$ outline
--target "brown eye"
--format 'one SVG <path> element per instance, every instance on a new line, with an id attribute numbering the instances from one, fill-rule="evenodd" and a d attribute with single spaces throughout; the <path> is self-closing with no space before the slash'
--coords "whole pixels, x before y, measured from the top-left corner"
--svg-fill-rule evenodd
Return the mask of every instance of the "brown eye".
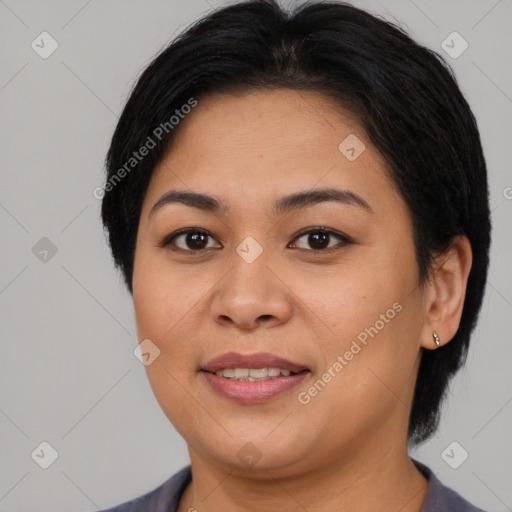
<path id="1" fill-rule="evenodd" d="M 301 249 L 311 250 L 316 251 L 325 251 L 325 249 L 329 250 L 350 243 L 350 240 L 344 235 L 322 228 L 314 228 L 302 233 L 302 234 L 294 240 L 305 239 L 305 244 L 309 247 L 300 247 L 298 243 L 293 243 L 293 247 Z M 339 242 L 337 244 L 331 245 L 332 240 Z"/>
<path id="2" fill-rule="evenodd" d="M 184 235 L 184 242 L 186 247 L 192 250 L 197 250 L 204 249 L 207 245 L 207 237 L 209 236 L 202 233 L 195 233 L 191 232 Z"/>
<path id="3" fill-rule="evenodd" d="M 195 253 L 204 252 L 208 249 L 215 248 L 222 248 L 221 244 L 212 246 L 210 242 L 214 240 L 212 236 L 204 230 L 187 228 L 174 233 L 166 237 L 159 243 L 159 247 L 169 247 L 172 251 Z M 338 249 L 352 242 L 347 236 L 321 227 L 316 227 L 303 232 L 294 240 L 299 240 L 304 239 L 306 247 L 301 247 L 301 243 L 292 242 L 291 247 L 307 250 L 311 252 L 328 252 Z"/>
<path id="4" fill-rule="evenodd" d="M 330 234 L 323 232 L 313 232 L 308 234 L 308 244 L 314 249 L 323 249 L 327 247 L 329 243 L 331 236 Z"/>
<path id="5" fill-rule="evenodd" d="M 202 251 L 212 247 L 209 243 L 212 238 L 210 234 L 204 231 L 196 229 L 189 229 L 185 230 L 182 230 L 167 237 L 158 245 L 161 247 L 171 246 L 172 251 L 173 250 L 188 252 Z"/>

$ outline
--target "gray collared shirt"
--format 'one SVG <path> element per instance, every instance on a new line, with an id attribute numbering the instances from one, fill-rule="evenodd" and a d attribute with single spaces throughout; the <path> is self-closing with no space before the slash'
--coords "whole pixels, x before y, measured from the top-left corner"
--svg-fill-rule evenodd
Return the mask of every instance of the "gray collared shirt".
<path id="1" fill-rule="evenodd" d="M 188 465 L 175 474 L 155 489 L 135 499 L 105 510 L 102 512 L 176 512 L 178 504 L 182 494 L 192 479 L 191 466 Z M 424 504 L 420 512 L 485 512 L 476 507 L 469 503 L 453 490 L 443 485 L 428 467 L 412 459 L 416 466 L 429 481 L 429 486 Z"/>

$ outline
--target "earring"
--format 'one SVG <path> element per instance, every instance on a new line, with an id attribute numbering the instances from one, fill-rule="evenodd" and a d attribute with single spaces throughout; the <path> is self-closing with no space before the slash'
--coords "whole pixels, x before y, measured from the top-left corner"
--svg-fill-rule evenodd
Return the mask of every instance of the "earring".
<path id="1" fill-rule="evenodd" d="M 433 334 L 433 338 L 436 346 L 439 347 L 440 345 L 440 340 L 438 335 L 434 330 Z"/>

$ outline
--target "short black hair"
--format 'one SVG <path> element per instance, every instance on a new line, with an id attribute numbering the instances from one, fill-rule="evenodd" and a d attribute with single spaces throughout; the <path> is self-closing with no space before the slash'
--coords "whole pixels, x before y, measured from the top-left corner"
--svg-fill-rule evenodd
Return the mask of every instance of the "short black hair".
<path id="1" fill-rule="evenodd" d="M 486 167 L 476 120 L 457 84 L 452 70 L 437 53 L 413 41 L 403 29 L 392 23 L 349 4 L 331 1 L 308 2 L 290 11 L 284 9 L 274 0 L 249 0 L 217 9 L 194 23 L 158 54 L 142 73 L 132 90 L 115 130 L 106 159 L 106 178 L 101 213 L 115 265 L 120 268 L 131 295 L 135 246 L 142 204 L 153 172 L 169 147 L 178 115 L 205 96 L 217 93 L 285 88 L 319 92 L 338 101 L 340 106 L 355 114 L 370 140 L 387 161 L 389 177 L 409 207 L 413 224 L 415 247 L 421 285 L 430 277 L 435 256 L 443 252 L 457 234 L 467 236 L 471 244 L 473 258 L 460 325 L 452 340 L 436 350 L 423 350 L 410 416 L 408 438 L 414 445 L 424 441 L 438 428 L 441 407 L 450 379 L 465 362 L 471 333 L 475 326 L 483 297 L 488 270 L 491 227 Z M 143 147 L 152 148 L 135 161 L 133 154 Z"/>

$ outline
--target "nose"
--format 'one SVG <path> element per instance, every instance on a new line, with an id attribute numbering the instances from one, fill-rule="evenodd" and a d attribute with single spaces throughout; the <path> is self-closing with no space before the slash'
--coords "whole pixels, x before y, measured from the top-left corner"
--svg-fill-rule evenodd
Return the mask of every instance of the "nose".
<path id="1" fill-rule="evenodd" d="M 287 286 L 267 264 L 266 259 L 261 256 L 252 263 L 248 263 L 236 255 L 231 269 L 222 279 L 214 293 L 210 309 L 211 316 L 214 321 L 225 326 L 231 324 L 243 330 L 253 330 L 260 326 L 273 327 L 289 321 L 293 313 L 292 294 Z"/>

